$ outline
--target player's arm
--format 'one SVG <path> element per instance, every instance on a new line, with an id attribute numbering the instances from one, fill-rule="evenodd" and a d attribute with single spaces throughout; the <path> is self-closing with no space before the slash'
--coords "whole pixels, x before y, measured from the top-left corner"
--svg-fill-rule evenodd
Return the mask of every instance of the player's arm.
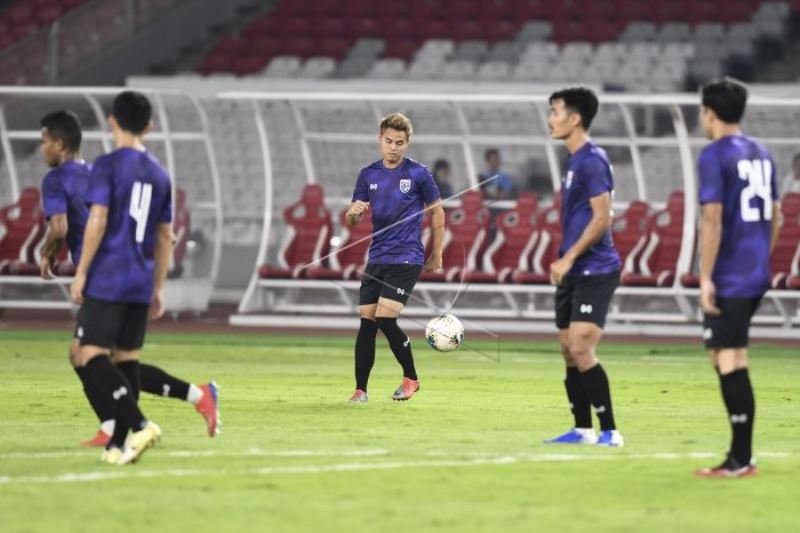
<path id="1" fill-rule="evenodd" d="M 551 283 L 560 284 L 563 278 L 571 269 L 577 259 L 588 251 L 595 243 L 599 241 L 612 225 L 611 208 L 611 195 L 609 191 L 595 196 L 590 199 L 590 204 L 592 211 L 592 217 L 580 237 L 562 257 L 551 265 Z"/>
<path id="2" fill-rule="evenodd" d="M 108 206 L 97 204 L 93 204 L 90 210 L 83 238 L 83 247 L 80 260 L 76 269 L 75 280 L 71 286 L 70 290 L 72 299 L 76 303 L 81 304 L 83 300 L 83 290 L 85 286 L 87 274 L 90 266 L 93 260 L 96 255 L 105 233 L 107 224 L 108 210 Z"/>
<path id="3" fill-rule="evenodd" d="M 438 200 L 430 204 L 426 205 L 426 210 L 431 214 L 432 242 L 432 250 L 424 266 L 424 271 L 436 271 L 442 269 L 442 258 L 445 229 L 445 212 L 441 200 Z"/>
<path id="4" fill-rule="evenodd" d="M 40 273 L 42 278 L 47 279 L 54 279 L 50 269 L 54 262 L 55 255 L 57 254 L 63 243 L 68 231 L 68 223 L 66 214 L 65 213 L 51 215 L 48 222 L 48 227 L 44 245 L 41 250 Z"/>
<path id="5" fill-rule="evenodd" d="M 715 303 L 715 287 L 713 283 L 712 276 L 720 247 L 722 231 L 722 214 L 723 210 L 722 203 L 716 202 L 710 202 L 702 205 L 701 214 L 700 241 L 701 245 L 700 252 L 700 270 L 701 306 L 706 314 L 716 315 L 720 312 Z"/>
<path id="6" fill-rule="evenodd" d="M 151 318 L 156 319 L 161 317 L 164 312 L 164 303 L 163 292 L 173 248 L 174 237 L 171 223 L 158 223 L 157 230 L 154 257 L 155 264 L 154 271 L 154 295 L 151 310 Z"/>
<path id="7" fill-rule="evenodd" d="M 772 213 L 771 228 L 770 255 L 771 255 L 776 245 L 778 238 L 780 229 L 783 224 L 783 216 L 780 202 L 773 202 Z"/>

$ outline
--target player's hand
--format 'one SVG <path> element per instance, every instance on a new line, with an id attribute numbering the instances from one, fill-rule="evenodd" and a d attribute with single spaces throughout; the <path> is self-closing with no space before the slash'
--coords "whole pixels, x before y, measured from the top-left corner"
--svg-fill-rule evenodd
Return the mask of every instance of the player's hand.
<path id="1" fill-rule="evenodd" d="M 700 288 L 700 304 L 704 313 L 710 316 L 718 316 L 722 313 L 716 304 L 716 287 L 712 280 L 708 279 L 704 280 L 701 279 Z"/>
<path id="2" fill-rule="evenodd" d="M 348 211 L 347 215 L 349 222 L 353 225 L 357 224 L 360 220 L 364 213 L 368 212 L 369 206 L 369 202 L 357 201 L 353 203 Z"/>
<path id="3" fill-rule="evenodd" d="M 155 291 L 151 302 L 150 311 L 150 320 L 156 320 L 160 318 L 164 315 L 165 310 L 164 301 L 164 295 L 163 290 L 159 291 Z"/>
<path id="4" fill-rule="evenodd" d="M 443 262 L 441 254 L 431 254 L 426 261 L 423 268 L 424 272 L 435 272 L 441 270 L 443 267 Z"/>
<path id="5" fill-rule="evenodd" d="M 55 278 L 55 276 L 52 271 L 52 267 L 54 266 L 54 259 L 43 256 L 40 261 L 40 274 L 43 279 L 47 280 L 51 280 Z"/>
<path id="6" fill-rule="evenodd" d="M 83 292 L 85 287 L 86 281 L 86 275 L 76 273 L 74 280 L 70 287 L 70 295 L 73 302 L 79 305 L 83 304 Z"/>
<path id="7" fill-rule="evenodd" d="M 560 285 L 567 274 L 571 269 L 573 265 L 573 261 L 565 256 L 552 263 L 550 266 L 550 282 L 555 285 Z"/>

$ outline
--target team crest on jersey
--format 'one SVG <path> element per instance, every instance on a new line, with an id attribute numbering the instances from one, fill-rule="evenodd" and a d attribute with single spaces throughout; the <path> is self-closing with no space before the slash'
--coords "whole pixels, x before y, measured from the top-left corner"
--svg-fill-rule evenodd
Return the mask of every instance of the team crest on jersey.
<path id="1" fill-rule="evenodd" d="M 568 171 L 565 181 L 565 188 L 568 189 L 571 187 L 573 179 L 573 171 Z"/>
<path id="2" fill-rule="evenodd" d="M 399 184 L 400 191 L 405 194 L 409 192 L 411 187 L 411 180 L 409 179 L 400 179 Z"/>

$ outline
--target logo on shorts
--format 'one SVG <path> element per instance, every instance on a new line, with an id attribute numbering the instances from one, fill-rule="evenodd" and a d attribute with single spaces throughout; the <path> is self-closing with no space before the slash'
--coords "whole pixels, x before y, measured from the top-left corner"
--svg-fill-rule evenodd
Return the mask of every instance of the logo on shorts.
<path id="1" fill-rule="evenodd" d="M 582 304 L 579 309 L 581 314 L 591 314 L 593 310 L 593 306 L 589 304 Z"/>
<path id="2" fill-rule="evenodd" d="M 84 331 L 82 327 L 78 327 L 77 332 L 77 336 L 78 338 L 82 338 L 84 334 Z"/>
<path id="3" fill-rule="evenodd" d="M 378 189 L 378 185 L 376 184 L 370 184 L 369 187 L 370 190 L 376 190 Z"/>
<path id="4" fill-rule="evenodd" d="M 405 290 L 402 288 L 397 288 L 397 294 L 402 296 L 405 295 Z"/>
<path id="5" fill-rule="evenodd" d="M 706 328 L 703 333 L 703 336 L 704 340 L 711 340 L 713 337 L 713 332 L 711 328 Z"/>
<path id="6" fill-rule="evenodd" d="M 411 187 L 411 180 L 409 179 L 400 179 L 399 184 L 400 191 L 405 194 L 409 192 Z"/>
<path id="7" fill-rule="evenodd" d="M 568 189 L 571 187 L 573 180 L 574 175 L 573 171 L 568 171 L 565 181 L 565 188 Z"/>

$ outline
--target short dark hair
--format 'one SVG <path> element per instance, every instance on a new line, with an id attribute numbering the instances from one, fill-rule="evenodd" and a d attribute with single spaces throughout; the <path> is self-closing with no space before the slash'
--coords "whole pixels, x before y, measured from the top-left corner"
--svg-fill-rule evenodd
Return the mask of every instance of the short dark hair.
<path id="1" fill-rule="evenodd" d="M 437 174 L 441 170 L 445 169 L 449 170 L 450 168 L 450 164 L 447 160 L 443 159 L 439 159 L 434 162 L 433 169 L 433 174 Z"/>
<path id="2" fill-rule="evenodd" d="M 705 85 L 702 90 L 702 105 L 714 111 L 714 112 L 721 121 L 731 124 L 738 124 L 744 114 L 748 95 L 747 89 L 743 83 L 730 77 L 727 77 L 720 80 L 713 81 Z"/>
<path id="3" fill-rule="evenodd" d="M 597 96 L 591 89 L 584 87 L 570 87 L 552 93 L 549 99 L 550 104 L 557 100 L 562 100 L 569 111 L 580 114 L 582 127 L 588 131 L 598 111 L 599 103 Z"/>
<path id="4" fill-rule="evenodd" d="M 484 153 L 484 160 L 488 160 L 491 156 L 495 156 L 499 157 L 500 156 L 499 149 L 497 148 L 491 147 L 487 149 L 486 149 Z"/>
<path id="5" fill-rule="evenodd" d="M 112 106 L 112 115 L 116 120 L 120 128 L 133 134 L 138 135 L 145 131 L 150 123 L 152 115 L 152 107 L 150 102 L 144 94 L 134 91 L 125 91 L 115 96 Z"/>
<path id="6" fill-rule="evenodd" d="M 66 110 L 60 110 L 48 114 L 43 117 L 40 122 L 40 126 L 47 129 L 48 135 L 61 141 L 66 149 L 74 153 L 80 150 L 82 139 L 82 128 L 81 123 L 78 117 L 74 112 Z"/>

